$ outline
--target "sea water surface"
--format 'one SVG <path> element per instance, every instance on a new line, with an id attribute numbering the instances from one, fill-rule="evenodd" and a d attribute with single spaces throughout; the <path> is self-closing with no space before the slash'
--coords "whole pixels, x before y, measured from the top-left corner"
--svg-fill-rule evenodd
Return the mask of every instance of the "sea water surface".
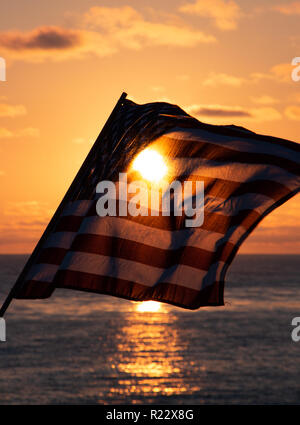
<path id="1" fill-rule="evenodd" d="M 163 304 L 157 312 L 144 312 L 138 303 L 111 297 L 70 290 L 56 290 L 53 296 L 46 300 L 14 300 L 6 315 L 7 329 L 7 343 L 0 342 L 0 404 L 151 404 L 300 404 L 300 342 L 293 342 L 291 335 L 293 318 L 300 315 L 300 256 L 240 255 L 234 261 L 228 274 L 225 290 L 225 306 L 200 309 L 196 311 L 189 311 Z M 1 255 L 0 260 L 0 301 L 2 302 L 26 261 L 27 255 Z"/>

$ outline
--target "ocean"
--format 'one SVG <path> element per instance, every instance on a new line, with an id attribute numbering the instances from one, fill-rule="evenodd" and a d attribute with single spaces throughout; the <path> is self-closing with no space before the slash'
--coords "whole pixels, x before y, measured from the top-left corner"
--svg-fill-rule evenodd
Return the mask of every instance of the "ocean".
<path id="1" fill-rule="evenodd" d="M 56 290 L 53 296 L 46 300 L 14 300 L 5 316 L 7 327 L 7 342 L 0 342 L 0 404 L 163 404 L 183 405 L 197 404 L 300 404 L 300 342 L 294 342 L 291 337 L 291 320 L 300 314 L 300 255 L 238 255 L 229 271 L 225 288 L 225 306 L 206 308 L 190 311 L 162 304 L 158 311 L 146 312 L 141 304 L 112 297 L 69 290 Z M 24 255 L 0 255 L 0 298 L 2 302 L 28 258 Z"/>

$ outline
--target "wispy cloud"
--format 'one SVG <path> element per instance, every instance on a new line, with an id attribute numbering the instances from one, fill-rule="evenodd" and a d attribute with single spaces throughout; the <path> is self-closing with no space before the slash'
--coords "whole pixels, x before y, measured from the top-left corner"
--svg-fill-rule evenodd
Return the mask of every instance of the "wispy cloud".
<path id="1" fill-rule="evenodd" d="M 147 18 L 131 6 L 115 7 L 99 7 L 91 7 L 82 17 L 78 28 L 68 29 L 57 26 L 41 26 L 26 32 L 16 31 L 6 31 L 0 33 L 0 48 L 8 54 L 10 59 L 19 59 L 31 61 L 41 61 L 50 59 L 56 61 L 72 58 L 84 58 L 88 55 L 92 54 L 102 57 L 114 54 L 124 49 L 138 50 L 148 46 L 194 47 L 201 43 L 212 43 L 216 41 L 215 37 L 202 31 L 191 27 L 179 19 L 172 19 L 164 16 L 152 14 L 151 18 Z"/>
<path id="2" fill-rule="evenodd" d="M 146 45 L 192 47 L 202 43 L 210 43 L 215 41 L 214 37 L 192 28 L 183 23 L 168 21 L 165 17 L 165 21 L 153 20 L 146 19 L 142 14 L 130 6 L 118 7 L 120 8 L 102 7 L 93 7 L 85 14 L 84 19 L 85 23 L 91 28 L 95 30 L 101 30 L 110 41 L 115 47 L 120 46 L 133 49 L 139 49 Z"/>
<path id="3" fill-rule="evenodd" d="M 300 253 L 299 227 L 293 224 L 299 220 L 299 216 L 291 217 L 290 221 L 291 225 L 286 224 L 287 216 L 282 211 L 282 206 L 280 209 L 280 214 L 276 212 L 272 213 L 271 216 L 272 221 L 277 214 L 278 219 L 274 220 L 277 223 L 271 227 L 267 227 L 266 224 L 269 217 L 259 226 L 254 233 L 241 250 L 244 253 L 251 253 L 256 254 L 260 253 L 283 254 L 292 253 L 290 254 Z M 284 226 L 281 224 L 284 223 Z M 290 202 L 288 202 L 289 206 Z"/>
<path id="4" fill-rule="evenodd" d="M 40 131 L 38 128 L 32 127 L 29 127 L 22 129 L 16 132 L 16 137 L 25 137 L 38 138 L 40 135 Z"/>
<path id="5" fill-rule="evenodd" d="M 202 85 L 204 86 L 211 87 L 215 87 L 219 85 L 226 85 L 235 87 L 239 87 L 247 80 L 243 78 L 231 75 L 224 73 L 212 73 L 203 81 Z"/>
<path id="6" fill-rule="evenodd" d="M 216 87 L 221 85 L 225 85 L 233 87 L 239 87 L 245 84 L 254 84 L 262 82 L 265 80 L 282 83 L 292 83 L 291 75 L 293 68 L 290 63 L 280 63 L 272 66 L 268 72 L 253 72 L 248 75 L 243 77 L 225 73 L 219 72 L 221 73 L 212 72 L 203 80 L 202 85 L 208 87 Z M 276 103 L 276 100 L 268 96 L 258 98 L 256 103 L 269 104 Z"/>
<path id="7" fill-rule="evenodd" d="M 260 95 L 262 96 L 255 97 L 251 97 L 252 102 L 261 105 L 272 105 L 278 103 L 278 100 L 271 96 L 267 95 Z"/>
<path id="8" fill-rule="evenodd" d="M 0 128 L 0 139 L 7 138 L 12 138 L 14 136 L 13 132 L 12 132 L 9 130 L 5 128 Z"/>
<path id="9" fill-rule="evenodd" d="M 4 103 L 1 103 L 0 106 L 0 117 L 14 117 L 22 115 L 25 115 L 27 112 L 25 106 L 21 105 L 12 105 Z"/>
<path id="10" fill-rule="evenodd" d="M 197 116 L 214 117 L 251 117 L 251 113 L 239 107 L 232 107 L 220 105 L 192 105 L 187 108 L 188 112 Z"/>
<path id="11" fill-rule="evenodd" d="M 300 1 L 293 1 L 295 2 L 283 3 L 279 4 L 274 6 L 273 9 L 285 15 L 300 15 Z"/>
<path id="12" fill-rule="evenodd" d="M 285 110 L 285 114 L 287 117 L 288 118 L 292 120 L 300 121 L 300 106 L 294 105 L 290 105 L 292 106 L 288 106 Z"/>
<path id="13" fill-rule="evenodd" d="M 273 77 L 279 81 L 286 82 L 291 82 L 291 72 L 293 68 L 292 67 L 290 63 L 283 63 L 273 66 L 271 69 L 271 73 Z"/>
<path id="14" fill-rule="evenodd" d="M 262 80 L 269 80 L 277 82 L 285 83 L 288 82 L 292 83 L 291 73 L 293 69 L 293 68 L 290 63 L 282 63 L 280 64 L 274 65 L 270 70 L 269 72 L 265 73 L 255 72 L 257 73 L 252 73 L 250 77 L 254 82 L 258 82 Z"/>
<path id="15" fill-rule="evenodd" d="M 186 111 L 192 115 L 200 119 L 208 119 L 209 123 L 220 124 L 231 124 L 233 119 L 238 123 L 245 122 L 261 122 L 272 121 L 276 120 L 281 119 L 281 115 L 276 109 L 269 107 L 251 108 L 247 109 L 239 106 L 215 105 L 198 105 L 194 104 L 196 105 L 191 105 L 185 108 Z"/>
<path id="16" fill-rule="evenodd" d="M 0 225 L 0 246 L 4 246 L 1 252 L 5 252 L 4 249 L 10 250 L 9 246 L 13 246 L 21 251 L 18 252 L 28 252 L 32 250 L 33 246 L 38 240 L 50 219 L 53 214 L 53 210 L 45 203 L 34 200 L 29 201 L 8 202 L 4 207 L 3 214 Z"/>
<path id="17" fill-rule="evenodd" d="M 82 57 L 97 48 L 102 47 L 103 56 L 112 53 L 111 47 L 109 49 L 104 39 L 100 34 L 94 34 L 91 32 L 78 29 L 67 29 L 56 26 L 41 26 L 29 31 L 24 32 L 18 31 L 8 31 L 0 33 L 0 47 L 10 59 L 20 59 L 34 62 L 38 62 L 49 59 L 54 61 L 58 61 L 76 57 Z"/>
<path id="18" fill-rule="evenodd" d="M 47 204 L 45 203 L 34 200 L 30 201 L 8 202 L 4 209 L 4 217 L 12 219 L 12 221 L 17 228 L 22 227 L 27 227 L 31 225 L 34 227 L 38 226 L 39 227 L 45 225 L 53 213 L 53 210 L 49 208 Z"/>
<path id="19" fill-rule="evenodd" d="M 163 86 L 152 86 L 151 89 L 153 92 L 158 93 L 162 93 L 166 91 L 165 87 Z"/>
<path id="20" fill-rule="evenodd" d="M 206 17 L 213 19 L 215 26 L 222 30 L 232 30 L 236 29 L 238 20 L 242 15 L 239 5 L 235 1 L 231 0 L 197 0 L 193 3 L 187 3 L 180 7 L 179 11 L 184 13 Z"/>
<path id="21" fill-rule="evenodd" d="M 0 128 L 0 139 L 24 138 L 38 138 L 40 134 L 40 133 L 39 129 L 31 127 L 27 127 L 29 128 L 24 128 L 19 130 L 13 131 L 9 130 L 5 128 Z"/>

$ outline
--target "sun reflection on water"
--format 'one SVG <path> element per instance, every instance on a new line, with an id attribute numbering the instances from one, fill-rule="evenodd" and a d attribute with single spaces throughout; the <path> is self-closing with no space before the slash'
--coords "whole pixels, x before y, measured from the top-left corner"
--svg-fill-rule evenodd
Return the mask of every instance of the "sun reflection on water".
<path id="1" fill-rule="evenodd" d="M 136 307 L 136 310 L 139 312 L 157 312 L 163 309 L 161 303 L 154 301 L 143 301 L 145 302 L 138 303 Z"/>
<path id="2" fill-rule="evenodd" d="M 166 306 L 156 303 L 152 304 L 142 303 L 136 306 L 136 311 L 126 315 L 126 319 L 116 337 L 116 351 L 109 360 L 117 380 L 113 382 L 109 390 L 111 399 L 115 402 L 124 402 L 128 396 L 132 402 L 140 403 L 144 397 L 155 400 L 159 397 L 167 397 L 181 394 L 189 390 L 195 391 L 200 388 L 188 388 L 185 381 L 183 352 L 187 349 L 185 339 L 179 338 L 178 319 Z M 150 313 L 147 308 L 154 308 Z"/>

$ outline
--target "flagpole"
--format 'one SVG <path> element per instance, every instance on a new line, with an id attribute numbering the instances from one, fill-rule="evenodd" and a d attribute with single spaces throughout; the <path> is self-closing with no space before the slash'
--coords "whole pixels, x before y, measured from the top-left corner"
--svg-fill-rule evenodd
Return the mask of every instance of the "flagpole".
<path id="1" fill-rule="evenodd" d="M 96 140 L 94 144 L 81 167 L 80 168 L 71 185 L 65 195 L 56 211 L 30 257 L 12 289 L 11 289 L 0 310 L 0 318 L 3 317 L 11 302 L 15 296 L 22 285 L 23 280 L 26 275 L 32 264 L 36 258 L 40 248 L 48 236 L 53 230 L 60 215 L 65 205 L 69 198 L 72 198 L 73 193 L 77 186 L 78 181 L 80 181 L 86 170 L 90 160 L 92 158 L 100 140 L 104 137 L 110 126 L 116 113 L 122 105 L 128 93 L 123 92 L 101 131 Z"/>

